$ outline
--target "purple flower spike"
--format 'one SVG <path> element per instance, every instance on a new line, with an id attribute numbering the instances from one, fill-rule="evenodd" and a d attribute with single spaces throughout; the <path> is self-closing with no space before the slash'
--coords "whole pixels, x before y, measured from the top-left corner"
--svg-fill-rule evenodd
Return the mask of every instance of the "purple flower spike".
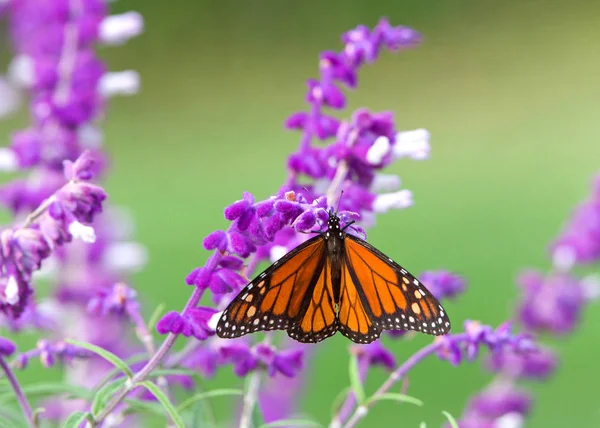
<path id="1" fill-rule="evenodd" d="M 173 333 L 174 334 L 181 334 L 186 337 L 194 336 L 197 340 L 205 340 L 214 334 L 214 330 L 210 328 L 208 324 L 213 315 L 219 311 L 206 307 L 198 307 L 189 310 L 184 316 L 174 311 L 168 313 L 156 324 L 157 331 L 161 334 Z"/>
<path id="2" fill-rule="evenodd" d="M 589 198 L 577 207 L 561 236 L 559 236 L 551 246 L 551 250 L 555 263 L 561 268 L 565 270 L 569 268 L 575 263 L 587 264 L 596 262 L 600 260 L 600 175 L 594 178 L 592 193 Z"/>
<path id="3" fill-rule="evenodd" d="M 275 376 L 278 372 L 287 377 L 294 377 L 303 368 L 303 351 L 300 349 L 294 349 L 278 351 L 269 345 L 263 344 L 259 344 L 253 350 L 258 360 L 266 369 L 269 376 Z"/>
<path id="4" fill-rule="evenodd" d="M 462 277 L 447 271 L 426 271 L 421 274 L 420 277 L 421 282 L 426 285 L 427 289 L 438 299 L 453 298 L 465 291 L 466 283 Z"/>
<path id="5" fill-rule="evenodd" d="M 3 337 L 0 337 L 0 355 L 7 357 L 12 355 L 16 350 L 16 345 L 11 341 Z"/>
<path id="6" fill-rule="evenodd" d="M 513 378 L 529 378 L 542 380 L 547 378 L 555 372 L 558 362 L 557 357 L 554 352 L 546 348 L 539 348 L 536 352 L 520 353 L 510 349 L 503 349 L 502 351 L 491 354 L 487 362 L 487 368 L 492 371 L 500 373 Z"/>
<path id="7" fill-rule="evenodd" d="M 236 341 L 232 344 L 227 346 L 222 346 L 220 349 L 220 354 L 224 361 L 233 365 L 233 369 L 235 374 L 240 377 L 244 377 L 251 371 L 255 370 L 258 366 L 258 360 L 249 347 L 244 341 Z"/>
<path id="8" fill-rule="evenodd" d="M 515 413 L 521 415 L 528 415 L 532 402 L 531 396 L 517 389 L 509 383 L 494 385 L 473 398 L 469 405 L 467 413 L 467 419 L 476 420 L 483 422 L 493 422 L 506 415 Z"/>
<path id="9" fill-rule="evenodd" d="M 112 288 L 99 290 L 93 298 L 88 302 L 88 311 L 96 315 L 106 316 L 107 314 L 112 313 L 120 315 L 135 313 L 139 310 L 139 304 L 137 300 L 137 292 L 123 283 L 117 283 Z"/>
<path id="10" fill-rule="evenodd" d="M 534 271 L 524 272 L 517 280 L 523 291 L 523 296 L 518 311 L 520 322 L 528 329 L 534 332 L 551 332 L 555 334 L 566 334 L 572 332 L 579 320 L 582 311 L 586 302 L 585 291 L 580 281 L 567 274 L 556 274 L 547 278 Z"/>
<path id="11" fill-rule="evenodd" d="M 96 169 L 96 160 L 94 156 L 91 152 L 86 150 L 79 156 L 75 162 L 68 160 L 64 160 L 64 175 L 67 180 L 81 180 L 85 181 L 90 180 L 94 177 Z"/>
<path id="12" fill-rule="evenodd" d="M 380 341 L 376 341 L 366 345 L 353 345 L 351 348 L 351 352 L 357 356 L 359 360 L 364 360 L 368 362 L 368 365 L 380 365 L 391 371 L 397 366 L 396 360 L 392 352 L 391 352 L 382 345 Z"/>

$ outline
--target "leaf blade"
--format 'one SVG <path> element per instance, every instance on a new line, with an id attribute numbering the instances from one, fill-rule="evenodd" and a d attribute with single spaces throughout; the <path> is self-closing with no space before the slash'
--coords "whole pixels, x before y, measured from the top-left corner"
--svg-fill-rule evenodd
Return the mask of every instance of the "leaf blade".
<path id="1" fill-rule="evenodd" d="M 182 417 L 164 393 L 157 385 L 150 381 L 144 381 L 137 384 L 138 386 L 142 386 L 154 395 L 161 404 L 171 418 L 174 424 L 179 428 L 185 428 L 185 426 Z"/>
<path id="2" fill-rule="evenodd" d="M 441 413 L 446 417 L 452 428 L 459 428 L 459 426 L 456 420 L 450 413 L 446 411 L 442 411 Z"/>
<path id="3" fill-rule="evenodd" d="M 383 400 L 391 400 L 400 402 L 404 403 L 408 403 L 416 405 L 420 407 L 424 406 L 424 403 L 420 400 L 414 397 L 399 393 L 385 393 L 378 396 L 373 396 L 368 399 L 366 403 L 372 403 Z"/>
<path id="4" fill-rule="evenodd" d="M 303 426 L 304 427 L 322 427 L 323 425 L 315 421 L 310 420 L 298 419 L 285 419 L 281 420 L 275 421 L 263 424 L 258 428 L 271 428 L 286 427 L 295 426 L 299 427 Z"/>
<path id="5" fill-rule="evenodd" d="M 62 426 L 62 428 L 79 428 L 79 427 L 85 420 L 89 420 L 89 413 L 84 412 L 80 411 L 76 411 L 70 415 L 67 419 Z"/>
<path id="6" fill-rule="evenodd" d="M 186 409 L 193 404 L 204 399 L 218 396 L 235 395 L 243 395 L 243 391 L 238 389 L 222 389 L 218 390 L 215 390 L 199 393 L 189 398 L 180 404 L 177 408 L 178 411 L 181 412 Z"/>
<path id="7" fill-rule="evenodd" d="M 127 377 L 131 379 L 133 377 L 133 373 L 129 366 L 123 360 L 113 353 L 93 344 L 72 339 L 65 339 L 65 342 L 69 343 L 76 346 L 83 348 L 95 353 L 109 362 L 114 366 L 119 368 Z"/>

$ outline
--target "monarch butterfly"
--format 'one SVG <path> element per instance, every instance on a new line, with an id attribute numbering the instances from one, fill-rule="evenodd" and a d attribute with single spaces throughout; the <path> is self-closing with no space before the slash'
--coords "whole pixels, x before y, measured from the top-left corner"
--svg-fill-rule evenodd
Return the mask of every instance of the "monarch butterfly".
<path id="1" fill-rule="evenodd" d="M 327 230 L 303 243 L 274 263 L 246 286 L 233 300 L 223 312 L 217 325 L 216 334 L 223 338 L 234 338 L 260 330 L 286 330 L 289 336 L 299 342 L 310 343 L 320 342 L 339 331 L 354 342 L 365 344 L 376 340 L 383 330 L 414 330 L 433 335 L 443 335 L 450 331 L 450 321 L 445 311 L 436 298 L 409 272 L 367 242 L 345 232 L 353 221 L 340 228 L 340 219 L 336 213 L 329 211 Z"/>

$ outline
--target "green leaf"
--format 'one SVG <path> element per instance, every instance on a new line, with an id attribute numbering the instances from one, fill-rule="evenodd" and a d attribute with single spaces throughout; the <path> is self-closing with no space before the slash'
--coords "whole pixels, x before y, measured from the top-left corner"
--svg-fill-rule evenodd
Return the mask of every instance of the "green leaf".
<path id="1" fill-rule="evenodd" d="M 148 322 L 147 325 L 148 330 L 152 331 L 158 320 L 164 311 L 166 305 L 163 302 L 156 307 L 154 311 L 150 317 Z"/>
<path id="2" fill-rule="evenodd" d="M 148 376 L 150 378 L 165 376 L 180 375 L 197 377 L 200 378 L 201 374 L 197 371 L 186 369 L 156 369 L 151 372 Z"/>
<path id="3" fill-rule="evenodd" d="M 312 427 L 322 427 L 323 425 L 314 421 L 309 420 L 297 419 L 284 419 L 261 425 L 260 428 L 288 427 L 293 426 L 299 427 L 303 426 Z"/>
<path id="4" fill-rule="evenodd" d="M 113 379 L 114 377 L 122 372 L 119 368 L 114 368 L 106 375 L 103 378 L 93 389 L 97 391 L 98 390 Z M 145 352 L 134 355 L 127 359 L 125 361 L 128 366 L 135 363 L 149 359 L 148 356 Z"/>
<path id="5" fill-rule="evenodd" d="M 91 411 L 94 416 L 97 416 L 116 392 L 118 390 L 123 387 L 124 383 L 128 380 L 124 379 L 119 379 L 117 380 L 106 384 L 96 392 L 91 407 Z"/>
<path id="6" fill-rule="evenodd" d="M 181 416 L 175 408 L 168 398 L 164 393 L 157 385 L 150 381 L 145 381 L 137 384 L 144 387 L 153 394 L 162 405 L 169 415 L 176 426 L 181 428 L 185 428 L 183 420 Z"/>
<path id="7" fill-rule="evenodd" d="M 356 355 L 352 355 L 350 359 L 349 370 L 350 381 L 351 387 L 356 397 L 358 405 L 362 405 L 365 400 L 366 395 L 360 378 L 358 364 L 358 359 Z"/>
<path id="8" fill-rule="evenodd" d="M 114 354 L 102 348 L 92 344 L 71 339 L 65 339 L 65 342 L 69 343 L 88 350 L 95 353 L 106 360 L 113 364 L 114 366 L 119 368 L 128 378 L 132 378 L 133 374 L 129 366 L 120 358 Z"/>
<path id="9" fill-rule="evenodd" d="M 459 426 L 457 422 L 453 416 L 448 412 L 446 411 L 442 411 L 442 413 L 448 420 L 452 428 L 459 428 Z"/>
<path id="10" fill-rule="evenodd" d="M 373 403 L 382 400 L 392 400 L 400 402 L 410 403 L 418 406 L 422 406 L 425 404 L 421 400 L 404 394 L 398 393 L 385 393 L 378 396 L 374 396 L 370 397 L 367 401 L 369 403 Z"/>
<path id="11" fill-rule="evenodd" d="M 419 428 L 427 428 L 427 424 L 425 422 L 421 422 Z"/>
<path id="12" fill-rule="evenodd" d="M 57 383 L 43 383 L 23 386 L 22 389 L 25 395 L 29 396 L 49 394 L 54 394 L 65 393 L 78 398 L 82 398 L 89 401 L 92 397 L 92 393 L 89 389 L 74 385 L 55 382 Z M 12 391 L 9 393 L 0 394 L 0 404 L 16 398 Z"/>
<path id="13" fill-rule="evenodd" d="M 23 413 L 12 408 L 6 406 L 2 406 L 0 413 L 0 428 L 7 428 L 26 427 L 29 425 L 24 421 Z"/>
<path id="14" fill-rule="evenodd" d="M 78 411 L 73 412 L 64 423 L 62 427 L 63 428 L 78 428 L 84 421 L 89 420 L 89 413 Z"/>
<path id="15" fill-rule="evenodd" d="M 180 404 L 177 409 L 180 413 L 195 403 L 206 398 L 220 396 L 243 395 L 243 391 L 238 389 L 218 389 L 220 390 L 215 390 L 203 392 L 195 395 L 189 398 Z"/>
<path id="16" fill-rule="evenodd" d="M 125 413 L 133 413 L 129 410 L 147 412 L 162 416 L 164 416 L 164 411 L 163 407 L 159 404 L 153 402 L 145 401 L 134 399 L 125 399 L 125 402 L 128 404 L 129 408 Z"/>

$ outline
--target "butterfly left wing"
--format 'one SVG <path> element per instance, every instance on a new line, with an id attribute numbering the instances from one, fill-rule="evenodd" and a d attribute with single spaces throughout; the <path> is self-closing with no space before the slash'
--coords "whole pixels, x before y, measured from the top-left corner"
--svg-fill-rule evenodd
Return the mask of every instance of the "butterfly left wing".
<path id="1" fill-rule="evenodd" d="M 233 338 L 261 330 L 287 330 L 289 335 L 298 341 L 309 342 L 318 341 L 336 332 L 336 320 L 324 312 L 330 309 L 327 305 L 330 285 L 326 283 L 328 274 L 325 239 L 319 234 L 300 245 L 272 265 L 253 280 L 236 296 L 223 313 L 217 325 L 216 334 L 223 338 Z"/>
<path id="2" fill-rule="evenodd" d="M 378 337 L 381 330 L 414 330 L 431 335 L 442 335 L 450 332 L 450 321 L 445 311 L 436 298 L 412 275 L 390 258 L 365 241 L 350 235 L 345 235 L 345 266 L 347 277 L 345 287 L 350 290 L 355 289 L 365 314 L 362 318 L 367 319 L 371 324 L 368 332 L 363 333 L 358 325 L 351 325 L 340 318 L 340 331 L 353 340 L 357 341 L 351 334 L 360 339 L 360 343 L 367 343 Z M 345 313 L 348 302 L 340 299 L 340 314 Z M 342 297 L 345 292 L 342 287 Z M 345 329 L 349 334 L 344 333 Z"/>

